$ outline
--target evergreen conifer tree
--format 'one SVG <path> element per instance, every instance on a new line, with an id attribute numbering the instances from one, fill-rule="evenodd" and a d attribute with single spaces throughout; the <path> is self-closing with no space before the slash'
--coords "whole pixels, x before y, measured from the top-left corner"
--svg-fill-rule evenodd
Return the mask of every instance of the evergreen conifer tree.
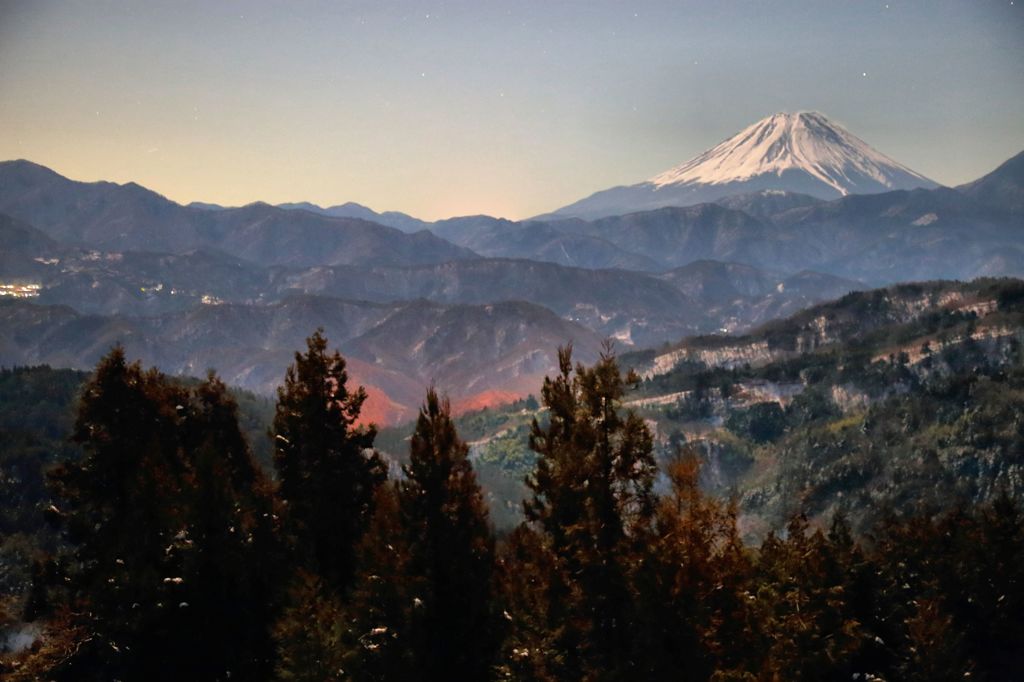
<path id="1" fill-rule="evenodd" d="M 273 662 L 271 628 L 276 612 L 283 573 L 274 506 L 269 483 L 253 459 L 248 445 L 238 426 L 237 404 L 221 380 L 212 372 L 195 390 L 195 398 L 183 425 L 186 450 L 191 468 L 185 500 L 188 505 L 187 526 L 178 535 L 171 552 L 180 552 L 180 583 L 170 582 L 180 593 L 180 601 L 189 603 L 181 612 L 186 618 L 176 635 L 182 639 L 175 665 L 180 674 L 194 679 L 261 678 L 271 673 Z"/>
<path id="2" fill-rule="evenodd" d="M 378 680 L 488 680 L 500 643 L 494 593 L 494 541 L 483 496 L 469 460 L 467 445 L 459 438 L 450 414 L 450 404 L 430 389 L 420 413 L 411 439 L 409 464 L 404 467 L 405 478 L 393 488 L 382 488 L 371 528 L 360 547 L 359 576 L 353 591 L 347 661 L 355 679 Z"/>
<path id="3" fill-rule="evenodd" d="M 83 390 L 73 437 L 85 450 L 81 461 L 65 463 L 51 474 L 61 517 L 74 553 L 67 565 L 71 610 L 78 615 L 73 624 L 84 632 L 80 645 L 50 673 L 57 679 L 136 679 L 156 672 L 167 654 L 160 641 L 176 628 L 178 602 L 165 578 L 178 576 L 177 558 L 166 551 L 186 523 L 181 502 L 188 467 L 179 453 L 178 427 L 189 398 L 184 390 L 169 385 L 157 371 L 143 372 L 138 363 L 129 364 L 119 346 L 99 362 L 94 377 Z"/>
<path id="4" fill-rule="evenodd" d="M 772 534 L 762 543 L 757 569 L 758 590 L 755 607 L 760 613 L 762 645 L 754 650 L 763 657 L 758 668 L 772 679 L 816 680 L 821 679 L 849 679 L 855 671 L 852 667 L 866 641 L 862 626 L 855 618 L 845 590 L 846 572 L 833 569 L 834 548 L 820 530 L 810 533 L 807 518 L 798 514 L 789 521 L 784 539 Z"/>
<path id="5" fill-rule="evenodd" d="M 295 354 L 295 362 L 287 370 L 284 385 L 279 388 L 274 427 L 275 450 L 274 459 L 279 481 L 279 495 L 285 503 L 301 560 L 324 579 L 327 587 L 341 594 L 349 585 L 353 574 L 355 549 L 370 520 L 375 490 L 386 477 L 386 465 L 376 452 L 370 452 L 376 433 L 374 426 L 356 426 L 366 395 L 364 388 L 349 391 L 345 361 L 337 351 L 328 354 L 327 341 L 320 329 L 307 339 L 307 352 Z"/>
<path id="6" fill-rule="evenodd" d="M 488 518 L 488 510 L 468 456 L 468 445 L 458 437 L 448 404 L 431 388 L 420 411 L 410 445 L 410 462 L 405 468 L 405 479 L 399 483 L 399 510 L 409 543 L 408 568 L 414 593 L 413 602 L 419 599 L 422 605 L 412 611 L 412 639 L 417 666 L 426 680 L 465 679 L 487 679 L 497 650 L 498 640 L 493 608 L 494 541 Z"/>
<path id="7" fill-rule="evenodd" d="M 549 663 L 548 674 L 564 679 L 625 679 L 639 674 L 633 655 L 633 603 L 630 577 L 650 527 L 656 501 L 652 491 L 656 468 L 652 455 L 652 437 L 643 420 L 630 411 L 624 416 L 619 413 L 626 383 L 609 348 L 594 367 L 572 366 L 571 347 L 559 349 L 559 375 L 545 380 L 541 399 L 549 411 L 549 424 L 543 427 L 534 420 L 529 445 L 539 454 L 536 471 L 526 482 L 534 494 L 525 504 L 525 514 L 542 536 L 544 550 L 551 553 L 553 568 L 546 591 L 547 640 L 542 646 Z"/>
<path id="8" fill-rule="evenodd" d="M 84 387 L 74 434 L 84 450 L 84 459 L 65 463 L 51 475 L 60 506 L 57 510 L 75 551 L 67 566 L 70 626 L 83 632 L 77 647 L 49 672 L 57 679 L 225 679 L 232 675 L 258 679 L 271 671 L 270 629 L 275 599 L 273 516 L 268 486 L 258 470 L 237 424 L 237 408 L 222 382 L 212 375 L 192 393 L 154 370 L 143 372 L 137 363 L 127 364 L 122 349 L 116 348 L 100 362 L 92 380 Z"/>
<path id="9" fill-rule="evenodd" d="M 728 506 L 703 494 L 699 484 L 700 459 L 693 445 L 682 448 L 667 464 L 666 473 L 672 489 L 658 503 L 653 527 L 641 562 L 637 565 L 634 580 L 637 597 L 637 657 L 647 679 L 707 680 L 714 670 L 735 666 L 723 650 L 737 645 L 742 637 L 745 606 L 741 593 L 745 583 L 745 562 L 736 562 L 737 545 L 735 515 Z M 722 635 L 731 639 L 723 643 Z"/>
<path id="10" fill-rule="evenodd" d="M 332 590 L 326 589 L 317 575 L 300 568 L 291 580 L 286 608 L 274 629 L 274 636 L 277 646 L 276 679 L 288 682 L 338 682 L 355 678 L 350 677 L 350 668 L 343 659 L 345 652 L 344 644 L 345 622 L 341 600 Z"/>
<path id="11" fill-rule="evenodd" d="M 346 611 L 346 633 L 344 667 L 355 680 L 415 680 L 422 672 L 415 659 L 416 651 L 413 646 L 411 629 L 415 612 L 423 607 L 422 599 L 413 596 L 421 587 L 409 571 L 409 542 L 399 511 L 398 488 L 394 485 L 383 485 L 378 490 L 371 524 L 360 545 L 358 553 L 358 572 L 350 603 Z"/>

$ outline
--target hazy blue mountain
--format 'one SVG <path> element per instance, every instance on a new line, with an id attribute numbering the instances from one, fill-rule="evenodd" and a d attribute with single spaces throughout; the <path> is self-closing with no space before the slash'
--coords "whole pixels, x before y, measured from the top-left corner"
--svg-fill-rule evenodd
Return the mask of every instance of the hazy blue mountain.
<path id="1" fill-rule="evenodd" d="M 738 298 L 762 296 L 776 291 L 778 283 L 785 277 L 782 273 L 768 271 L 740 263 L 705 260 L 698 260 L 659 275 L 659 278 L 671 284 L 696 300 L 706 303 L 719 303 L 731 301 Z"/>
<path id="2" fill-rule="evenodd" d="M 526 258 L 587 267 L 617 267 L 658 273 L 701 259 L 735 260 L 769 267 L 779 245 L 770 224 L 741 211 L 714 204 L 685 207 L 670 207 L 589 221 L 579 219 L 515 222 L 481 216 L 440 221 L 431 227 L 432 231 L 448 240 L 486 256 Z"/>
<path id="3" fill-rule="evenodd" d="M 28 282 L 37 282 L 47 268 L 46 259 L 50 256 L 56 254 L 62 249 L 56 242 L 40 231 L 27 224 L 0 213 L 0 271 L 4 280 L 10 283 L 19 283 L 23 279 Z"/>
<path id="4" fill-rule="evenodd" d="M 809 306 L 842 296 L 850 292 L 867 288 L 860 282 L 807 270 L 790 275 L 761 269 L 744 264 L 704 260 L 694 262 L 660 275 L 661 279 L 668 282 L 699 303 L 708 317 L 716 321 L 718 331 L 736 332 L 751 328 L 772 319 L 786 316 Z"/>
<path id="5" fill-rule="evenodd" d="M 564 318 L 583 325 L 602 335 L 619 339 L 621 343 L 645 345 L 660 343 L 671 337 L 675 330 L 714 329 L 715 321 L 708 318 L 694 301 L 669 284 L 647 274 L 618 270 L 592 270 L 526 260 L 479 259 L 410 268 L 323 268 L 295 274 L 289 281 L 290 286 L 306 291 L 373 300 L 406 300 L 419 297 L 440 302 L 481 304 L 505 300 L 522 300 L 545 306 Z"/>
<path id="6" fill-rule="evenodd" d="M 65 243 L 111 251 L 142 250 L 181 253 L 200 248 L 215 248 L 264 265 L 300 265 L 355 263 L 395 265 L 445 261 L 476 256 L 469 251 L 453 245 L 425 230 L 412 234 L 360 219 L 330 217 L 303 211 L 290 211 L 259 203 L 239 208 L 216 210 L 184 207 L 136 184 L 86 183 L 72 181 L 50 170 L 26 161 L 0 162 L 0 210 Z"/>
<path id="7" fill-rule="evenodd" d="M 140 251 L 104 252 L 60 246 L 42 234 L 36 248 L 20 247 L 13 265 L 0 267 L 0 280 L 16 278 L 26 264 L 31 265 L 29 279 L 41 285 L 39 303 L 69 305 L 79 312 L 97 314 L 157 315 L 185 310 L 201 304 L 236 303 L 259 305 L 275 303 L 298 293 L 324 295 L 386 303 L 422 299 L 448 304 L 485 304 L 517 299 L 543 306 L 602 335 L 616 338 L 625 345 L 656 345 L 683 335 L 722 328 L 745 328 L 763 319 L 766 297 L 790 309 L 799 302 L 818 302 L 834 292 L 828 286 L 810 295 L 777 288 L 786 275 L 735 263 L 702 261 L 659 275 L 615 269 L 576 268 L 529 260 L 479 258 L 416 266 L 360 266 L 266 267 L 216 250 L 202 249 L 182 254 L 166 254 Z"/>
<path id="8" fill-rule="evenodd" d="M 671 285 L 648 274 L 617 270 L 593 270 L 525 260 L 476 259 L 416 267 L 317 266 L 312 268 L 264 267 L 216 251 L 202 250 L 184 254 L 158 254 L 146 252 L 101 253 L 68 249 L 43 264 L 29 259 L 35 266 L 31 280 L 42 285 L 39 302 L 69 305 L 82 312 L 105 314 L 159 314 L 184 310 L 205 303 L 242 303 L 259 305 L 277 302 L 296 293 L 319 294 L 379 302 L 425 299 L 443 303 L 494 303 L 509 300 L 522 300 L 547 307 L 559 315 L 582 324 L 600 334 L 640 344 L 655 344 L 689 333 L 716 328 L 715 321 L 704 314 L 699 305 Z M 0 281 L 17 271 L 0 267 Z"/>
<path id="9" fill-rule="evenodd" d="M 789 194 L 759 193 L 725 199 L 763 217 L 717 204 L 661 209 L 590 221 L 516 222 L 480 216 L 440 221 L 431 229 L 489 254 L 520 257 L 483 259 L 425 232 L 410 235 L 355 219 L 339 219 L 259 204 L 219 211 L 185 209 L 143 189 L 99 183 L 82 187 L 32 164 L 22 164 L 31 182 L 0 188 L 0 196 L 18 196 L 34 207 L 53 184 L 70 188 L 64 200 L 79 193 L 86 225 L 96 206 L 110 205 L 95 194 L 108 195 L 176 217 L 184 212 L 201 216 L 183 225 L 204 236 L 200 247 L 165 254 L 123 248 L 101 249 L 17 238 L 19 252 L 0 273 L 4 278 L 29 273 L 43 285 L 39 301 L 69 304 L 82 312 L 152 314 L 186 309 L 205 300 L 260 304 L 275 302 L 295 291 L 387 302 L 423 298 L 444 303 L 489 303 L 517 298 L 541 305 L 596 332 L 635 346 L 652 345 L 689 333 L 720 328 L 739 329 L 854 288 L 905 280 L 1024 274 L 1024 251 L 1017 221 L 1003 209 L 991 207 L 962 192 L 942 188 L 845 197 L 827 202 Z M 684 267 L 704 260 L 725 261 L 766 273 L 749 277 L 748 286 L 762 279 L 775 288 L 797 272 L 812 271 L 818 279 L 802 288 L 767 292 L 739 289 L 734 299 L 694 297 L 694 291 L 724 291 L 719 266 Z M 329 226 L 336 220 L 349 220 L 346 230 Z M 558 267 L 559 261 L 587 267 Z M 641 269 L 651 273 L 625 272 L 622 268 Z M 449 260 L 453 248 L 462 259 Z M 670 273 L 660 281 L 651 275 Z M 97 230 L 110 228 L 99 220 Z"/>
<path id="10" fill-rule="evenodd" d="M 298 267 L 346 265 L 401 267 L 485 256 L 534 260 L 591 268 L 618 268 L 659 273 L 703 259 L 737 262 L 787 274 L 809 269 L 876 285 L 911 278 L 970 277 L 991 274 L 1021 275 L 1020 243 L 1011 199 L 990 203 L 997 186 L 1001 197 L 1012 197 L 1020 173 L 1012 160 L 988 176 L 957 191 L 944 188 L 846 196 L 829 202 L 789 192 L 766 191 L 720 198 L 719 203 L 657 209 L 589 221 L 574 219 L 538 222 L 517 222 L 483 216 L 457 218 L 430 224 L 430 230 L 409 234 L 356 218 L 334 218 L 303 210 L 287 210 L 262 204 L 219 210 L 182 207 L 136 185 L 73 182 L 29 162 L 0 163 L 0 209 L 65 243 L 112 252 L 140 250 L 181 254 L 201 249 L 222 251 L 256 264 Z"/>
<path id="11" fill-rule="evenodd" d="M 387 211 L 380 213 L 360 204 L 352 202 L 327 207 L 323 207 L 309 202 L 279 203 L 278 208 L 304 210 L 333 217 L 357 218 L 395 228 L 408 233 L 417 232 L 429 227 L 430 223 L 396 211 Z"/>
<path id="12" fill-rule="evenodd" d="M 228 207 L 218 204 L 198 201 L 194 201 L 187 204 L 187 207 L 192 208 L 196 208 L 206 210 L 223 210 Z"/>
<path id="13" fill-rule="evenodd" d="M 875 285 L 911 280 L 1024 274 L 1020 221 L 1009 205 L 990 205 L 960 191 L 938 188 L 848 196 L 830 201 L 803 201 L 775 213 L 768 202 L 747 195 L 726 204 L 751 206 L 762 218 L 715 203 L 681 208 L 670 207 L 587 221 L 553 222 L 553 226 L 567 225 L 575 233 L 596 237 L 655 261 L 663 271 L 705 259 L 737 262 L 787 274 L 809 269 Z"/>
<path id="14" fill-rule="evenodd" d="M 363 220 L 258 204 L 218 210 L 180 206 L 140 186 L 74 182 L 26 161 L 0 164 L 0 208 L 18 213 L 0 220 L 0 280 L 31 279 L 42 286 L 37 303 L 68 305 L 86 329 L 97 314 L 105 317 L 96 334 L 54 339 L 53 356 L 80 357 L 79 344 L 106 344 L 110 331 L 134 333 L 126 320 L 232 315 L 258 327 L 268 323 L 262 308 L 284 311 L 280 326 L 301 329 L 321 314 L 334 315 L 329 304 L 283 305 L 297 294 L 366 301 L 371 310 L 417 300 L 427 316 L 456 305 L 484 306 L 522 300 L 528 306 L 502 308 L 509 316 L 538 307 L 594 337 L 614 337 L 622 348 L 652 347 L 683 336 L 717 330 L 739 331 L 849 291 L 897 281 L 1024 274 L 1024 246 L 1011 198 L 1020 173 L 1012 161 L 960 191 L 941 188 L 847 196 L 828 201 L 786 192 L 758 192 L 724 198 L 718 203 L 663 208 L 588 221 L 579 219 L 516 222 L 479 215 L 440 221 L 413 235 Z M 406 370 L 399 354 L 371 361 L 392 382 Z"/>
<path id="15" fill-rule="evenodd" d="M 775 233 L 769 225 L 741 211 L 736 211 L 714 204 L 702 204 L 685 208 L 669 207 L 649 211 L 599 219 L 576 228 L 585 234 L 605 239 L 622 248 L 651 259 L 657 263 L 660 269 L 669 269 L 704 259 L 731 260 L 769 267 L 779 246 Z"/>
<path id="16" fill-rule="evenodd" d="M 730 209 L 742 211 L 758 219 L 770 221 L 776 215 L 792 209 L 813 206 L 824 202 L 824 200 L 804 194 L 779 190 L 762 190 L 764 191 L 732 195 L 719 199 L 713 202 Z"/>
<path id="17" fill-rule="evenodd" d="M 990 173 L 977 180 L 957 188 L 960 192 L 985 205 L 1018 217 L 1024 214 L 1024 152 L 1021 152 L 1002 164 Z"/>
<path id="18" fill-rule="evenodd" d="M 979 203 L 955 190 L 941 188 L 933 190 L 898 191 L 878 195 L 852 196 L 811 207 L 795 209 L 773 217 L 778 233 L 790 236 L 793 244 L 792 256 L 800 255 L 800 262 L 807 267 L 869 282 L 884 283 L 912 280 L 947 278 L 966 279 L 988 275 L 1019 275 L 1024 273 L 1023 245 L 1018 228 L 998 211 Z"/>
<path id="19" fill-rule="evenodd" d="M 530 221 L 518 222 L 481 216 L 474 216 L 437 221 L 430 228 L 435 234 L 486 257 L 523 258 L 579 267 L 594 268 L 618 268 L 635 270 L 656 271 L 661 267 L 655 260 L 626 250 L 606 239 L 581 233 L 587 227 L 583 221 L 559 221 L 554 223 Z"/>

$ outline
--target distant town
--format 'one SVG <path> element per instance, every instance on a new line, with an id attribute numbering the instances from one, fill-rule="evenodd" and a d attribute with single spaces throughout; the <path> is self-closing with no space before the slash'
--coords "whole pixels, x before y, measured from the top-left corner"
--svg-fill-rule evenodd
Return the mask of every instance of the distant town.
<path id="1" fill-rule="evenodd" d="M 0 283 L 0 297 L 23 298 L 34 298 L 39 296 L 40 284 L 32 283 L 33 284 L 17 283 Z"/>

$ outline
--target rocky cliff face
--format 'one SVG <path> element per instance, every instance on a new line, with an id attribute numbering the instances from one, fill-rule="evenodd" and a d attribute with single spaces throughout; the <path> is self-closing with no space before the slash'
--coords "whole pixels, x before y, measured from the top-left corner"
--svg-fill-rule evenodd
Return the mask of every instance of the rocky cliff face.
<path id="1" fill-rule="evenodd" d="M 771 349 L 766 341 L 755 341 L 746 343 L 729 344 L 714 348 L 699 348 L 685 347 L 656 356 L 651 367 L 644 372 L 645 378 L 667 373 L 684 361 L 695 361 L 710 367 L 720 367 L 728 369 L 745 365 L 758 366 L 782 358 L 788 352 Z"/>
<path id="2" fill-rule="evenodd" d="M 948 314 L 982 321 L 999 310 L 999 302 L 982 291 L 977 284 L 939 284 L 903 285 L 866 292 L 852 293 L 834 302 L 811 307 L 783 321 L 771 322 L 742 337 L 717 336 L 701 337 L 685 340 L 673 349 L 658 354 L 640 370 L 648 377 L 667 373 L 684 361 L 696 362 L 712 367 L 734 368 L 746 365 L 757 366 L 864 338 L 880 328 L 912 322 L 928 315 Z M 920 348 L 886 349 L 885 355 L 907 352 L 916 363 L 920 358 Z M 1001 333 L 982 323 L 976 333 L 980 339 Z"/>

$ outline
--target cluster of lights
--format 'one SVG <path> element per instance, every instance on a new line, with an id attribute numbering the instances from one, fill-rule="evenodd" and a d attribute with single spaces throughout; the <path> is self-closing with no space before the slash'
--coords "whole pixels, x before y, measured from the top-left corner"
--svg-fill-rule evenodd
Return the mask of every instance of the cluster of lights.
<path id="1" fill-rule="evenodd" d="M 0 297 L 23 298 L 31 298 L 38 297 L 41 286 L 40 284 L 27 284 L 5 283 L 0 283 Z"/>

